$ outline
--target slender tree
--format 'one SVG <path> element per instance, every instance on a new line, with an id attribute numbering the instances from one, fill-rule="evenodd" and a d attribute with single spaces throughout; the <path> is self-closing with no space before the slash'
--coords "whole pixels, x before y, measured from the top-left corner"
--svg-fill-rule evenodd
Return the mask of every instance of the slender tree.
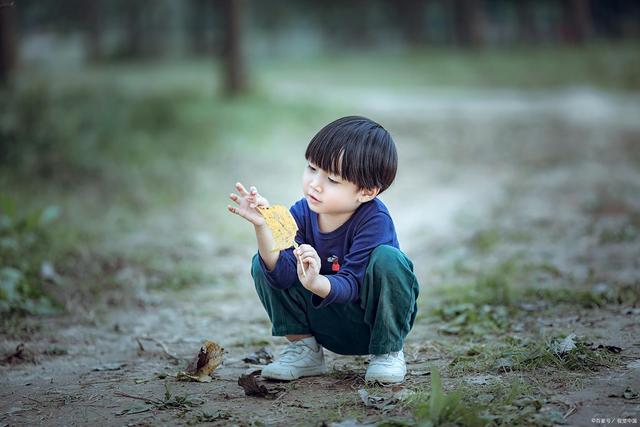
<path id="1" fill-rule="evenodd" d="M 484 43 L 483 30 L 483 4 L 482 0 L 456 0 L 453 2 L 454 12 L 454 26 L 458 43 L 464 46 L 474 48 L 479 47 Z"/>
<path id="2" fill-rule="evenodd" d="M 5 1 L 0 4 L 0 86 L 6 86 L 10 79 L 16 63 L 16 37 L 15 33 L 16 23 L 16 16 L 15 3 L 12 1 Z"/>
<path id="3" fill-rule="evenodd" d="M 537 32 L 533 12 L 535 4 L 533 4 L 531 0 L 515 0 L 514 3 L 516 15 L 518 41 L 522 43 L 529 43 L 537 41 Z"/>
<path id="4" fill-rule="evenodd" d="M 426 0 L 398 0 L 393 3 L 396 7 L 397 14 L 401 32 L 408 44 L 415 47 L 423 45 L 426 38 L 425 17 L 428 4 Z"/>
<path id="5" fill-rule="evenodd" d="M 90 0 L 92 1 L 87 1 L 83 4 L 84 22 L 86 27 L 88 55 L 91 60 L 95 62 L 102 58 L 102 29 L 103 22 L 102 18 L 103 12 L 103 7 L 102 0 Z"/>
<path id="6" fill-rule="evenodd" d="M 246 90 L 247 83 L 246 72 L 242 49 L 243 17 L 245 3 L 243 0 L 223 0 L 222 3 L 224 18 L 224 24 L 225 28 L 224 33 L 223 59 L 224 69 L 224 80 L 223 85 L 225 94 L 229 96 L 236 96 Z"/>
<path id="7" fill-rule="evenodd" d="M 564 40 L 573 43 L 579 44 L 583 43 L 590 38 L 592 31 L 592 24 L 590 6 L 589 0 L 561 0 L 562 4 L 563 29 L 562 34 Z"/>

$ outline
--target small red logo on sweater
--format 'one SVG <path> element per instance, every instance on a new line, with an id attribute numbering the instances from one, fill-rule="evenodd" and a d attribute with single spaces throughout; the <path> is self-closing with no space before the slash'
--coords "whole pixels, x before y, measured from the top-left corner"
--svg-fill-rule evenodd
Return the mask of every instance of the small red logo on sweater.
<path id="1" fill-rule="evenodd" d="M 335 272 L 339 271 L 340 267 L 339 260 L 337 256 L 333 255 L 328 258 L 327 259 L 328 262 L 332 263 L 331 268 L 332 271 Z"/>

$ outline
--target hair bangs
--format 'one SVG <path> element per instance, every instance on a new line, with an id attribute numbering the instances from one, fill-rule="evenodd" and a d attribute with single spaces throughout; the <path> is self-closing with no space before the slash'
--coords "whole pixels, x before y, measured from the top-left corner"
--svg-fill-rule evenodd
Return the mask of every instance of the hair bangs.
<path id="1" fill-rule="evenodd" d="M 372 189 L 379 188 L 381 192 L 388 188 L 395 178 L 397 166 L 397 155 L 394 143 L 389 133 L 379 124 L 369 119 L 358 116 L 347 116 L 339 119 L 327 125 L 318 132 L 309 143 L 305 155 L 307 160 L 325 171 L 355 184 L 360 188 Z"/>

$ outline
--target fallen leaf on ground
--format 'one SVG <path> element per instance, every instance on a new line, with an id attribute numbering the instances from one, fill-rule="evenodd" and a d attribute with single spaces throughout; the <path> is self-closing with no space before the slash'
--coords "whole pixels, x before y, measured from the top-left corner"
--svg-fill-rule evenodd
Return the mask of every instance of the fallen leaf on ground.
<path id="1" fill-rule="evenodd" d="M 640 394 L 629 387 L 627 387 L 622 394 L 609 394 L 608 397 L 612 397 L 621 398 L 628 400 L 632 400 L 640 398 Z"/>
<path id="2" fill-rule="evenodd" d="M 244 374 L 238 378 L 238 385 L 242 387 L 245 391 L 245 395 L 250 396 L 254 396 L 261 397 L 267 399 L 275 399 L 282 390 L 280 387 L 273 388 L 269 388 L 258 380 L 256 372 L 248 375 Z"/>
<path id="3" fill-rule="evenodd" d="M 264 347 L 255 352 L 243 358 L 242 360 L 247 363 L 254 364 L 265 365 L 271 363 L 273 359 L 273 355 Z"/>
<path id="4" fill-rule="evenodd" d="M 15 352 L 5 357 L 3 362 L 6 364 L 32 363 L 35 364 L 36 360 L 35 354 L 30 350 L 25 348 L 25 343 L 20 343 L 16 348 Z"/>
<path id="5" fill-rule="evenodd" d="M 563 339 L 563 340 L 552 343 L 551 348 L 553 351 L 559 355 L 565 354 L 576 348 L 576 344 L 575 342 L 576 334 L 572 333 Z"/>
<path id="6" fill-rule="evenodd" d="M 384 413 L 394 409 L 400 401 L 406 399 L 414 393 L 413 391 L 407 389 L 401 388 L 395 390 L 390 394 L 383 396 L 373 396 L 365 389 L 363 388 L 358 390 L 358 393 L 365 406 L 374 408 L 380 410 Z"/>
<path id="7" fill-rule="evenodd" d="M 119 370 L 126 366 L 126 363 L 122 362 L 118 362 L 114 363 L 107 363 L 96 367 L 91 370 L 95 371 L 112 371 Z"/>
<path id="8" fill-rule="evenodd" d="M 594 349 L 605 349 L 610 352 L 616 354 L 622 352 L 623 349 L 619 347 L 611 345 L 606 345 L 600 344 Z"/>
<path id="9" fill-rule="evenodd" d="M 185 372 L 179 372 L 176 377 L 178 380 L 204 382 L 211 382 L 210 374 L 222 363 L 223 359 L 224 348 L 223 348 L 213 341 L 205 340 L 199 352 L 189 364 Z"/>

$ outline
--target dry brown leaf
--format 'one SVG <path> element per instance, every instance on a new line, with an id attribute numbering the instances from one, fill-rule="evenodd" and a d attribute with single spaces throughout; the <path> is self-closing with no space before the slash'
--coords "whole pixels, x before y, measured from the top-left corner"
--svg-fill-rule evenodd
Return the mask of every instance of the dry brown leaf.
<path id="1" fill-rule="evenodd" d="M 222 363 L 223 359 L 224 348 L 223 348 L 213 341 L 205 340 L 199 352 L 189 364 L 185 372 L 178 373 L 176 378 L 179 380 L 183 380 L 203 382 L 210 382 L 211 380 L 210 374 Z"/>
<path id="2" fill-rule="evenodd" d="M 278 386 L 272 387 L 268 387 L 257 379 L 259 371 L 248 374 L 243 374 L 238 379 L 238 385 L 243 388 L 246 396 L 256 396 L 271 400 L 275 399 L 282 390 L 282 388 Z"/>

